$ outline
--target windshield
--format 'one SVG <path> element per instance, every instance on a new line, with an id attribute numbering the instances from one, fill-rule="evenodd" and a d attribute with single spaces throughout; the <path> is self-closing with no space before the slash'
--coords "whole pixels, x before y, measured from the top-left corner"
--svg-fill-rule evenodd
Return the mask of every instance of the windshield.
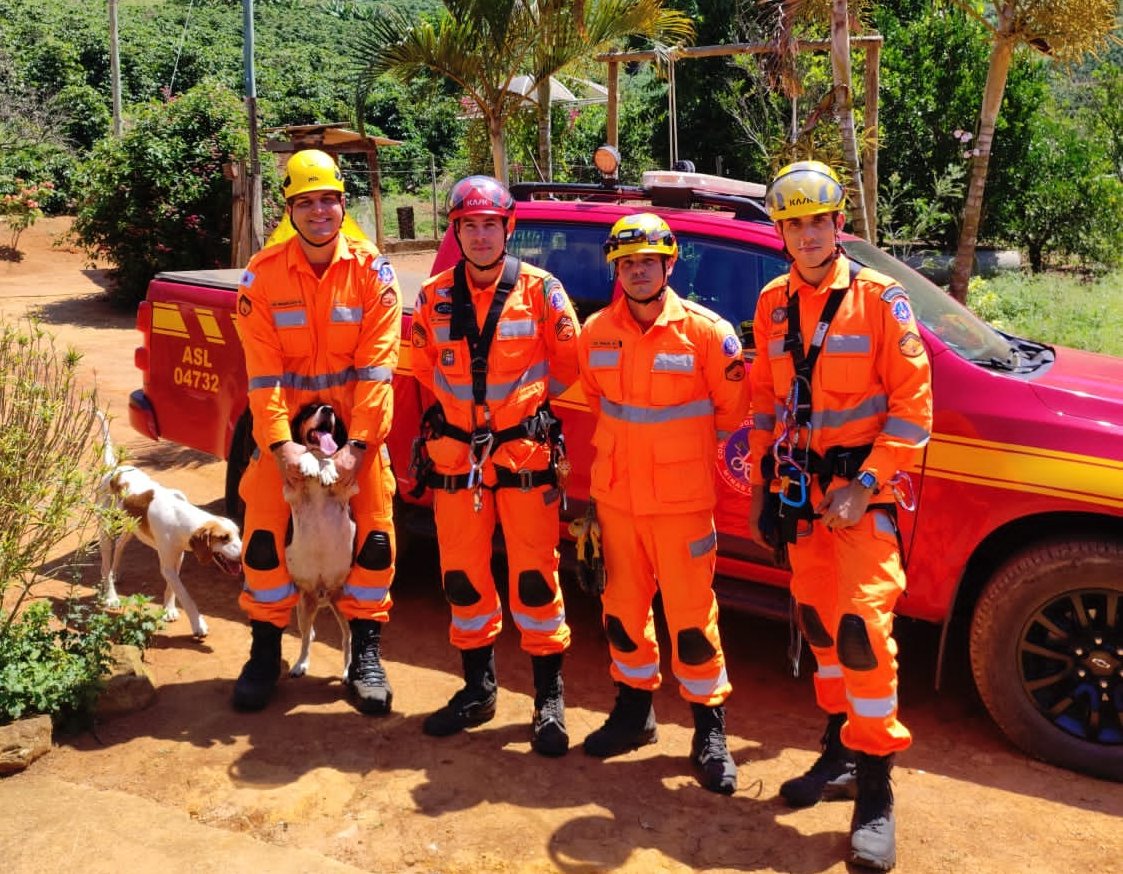
<path id="1" fill-rule="evenodd" d="M 917 319 L 959 355 L 973 361 L 1007 360 L 1011 353 L 1011 341 L 982 320 L 929 280 L 903 263 L 862 240 L 844 241 L 844 249 L 858 261 L 897 280 L 908 293 Z"/>

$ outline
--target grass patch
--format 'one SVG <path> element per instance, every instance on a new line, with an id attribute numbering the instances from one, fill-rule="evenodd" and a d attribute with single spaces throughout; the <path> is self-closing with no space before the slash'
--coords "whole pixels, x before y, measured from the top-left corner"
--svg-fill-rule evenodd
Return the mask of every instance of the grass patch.
<path id="1" fill-rule="evenodd" d="M 399 207 L 412 206 L 414 213 L 414 239 L 423 240 L 439 239 L 445 228 L 443 212 L 443 200 L 438 200 L 438 232 L 434 235 L 433 208 L 431 197 L 422 197 L 406 193 L 382 194 L 383 233 L 387 239 L 397 240 L 401 239 L 397 213 Z M 348 198 L 348 210 L 371 239 L 375 239 L 375 226 L 373 202 L 369 197 Z"/>
<path id="2" fill-rule="evenodd" d="M 971 282 L 967 304 L 978 315 L 1004 331 L 1052 345 L 1060 345 L 1123 357 L 1123 269 L 1099 277 L 1091 277 L 1055 272 L 1034 275 L 1010 273 L 988 279 L 974 278 Z"/>

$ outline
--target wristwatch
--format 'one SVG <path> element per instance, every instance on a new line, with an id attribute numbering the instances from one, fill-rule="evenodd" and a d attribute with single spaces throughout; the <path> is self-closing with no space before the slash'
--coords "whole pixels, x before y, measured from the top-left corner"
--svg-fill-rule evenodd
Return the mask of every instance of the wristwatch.
<path id="1" fill-rule="evenodd" d="M 866 470 L 859 473 L 856 480 L 862 487 L 872 492 L 876 491 L 878 484 L 877 477 L 872 471 Z"/>
<path id="2" fill-rule="evenodd" d="M 352 446 L 363 451 L 367 450 L 368 446 L 366 441 L 355 439 L 351 439 L 347 442 Z"/>

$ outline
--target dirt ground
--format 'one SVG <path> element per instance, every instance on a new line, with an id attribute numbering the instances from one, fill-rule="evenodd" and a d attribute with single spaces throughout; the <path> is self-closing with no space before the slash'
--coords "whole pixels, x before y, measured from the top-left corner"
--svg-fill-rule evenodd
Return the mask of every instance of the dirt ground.
<path id="1" fill-rule="evenodd" d="M 580 740 L 603 721 L 614 695 L 595 606 L 567 581 L 567 611 L 575 633 L 565 672 L 569 729 L 576 748 L 562 760 L 542 760 L 528 746 L 533 682 L 510 622 L 496 649 L 502 691 L 495 721 L 459 736 L 437 741 L 421 734 L 421 720 L 459 688 L 459 661 L 447 643 L 447 611 L 439 590 L 435 545 L 415 542 L 401 561 L 384 648 L 395 693 L 393 714 L 381 719 L 359 716 L 341 695 L 338 628 L 322 613 L 309 676 L 281 682 L 274 702 L 263 714 L 237 714 L 228 705 L 234 679 L 248 653 L 249 629 L 236 604 L 239 581 L 186 559 L 184 578 L 211 626 L 206 640 L 193 640 L 186 617 L 164 629 L 146 656 L 160 689 L 154 706 L 75 736 L 56 737 L 56 747 L 27 771 L 0 782 L 0 851 L 8 872 L 155 870 L 165 871 L 356 870 L 390 872 L 774 871 L 801 874 L 844 871 L 850 808 L 845 802 L 790 812 L 777 798 L 778 785 L 814 760 L 823 719 L 814 707 L 808 658 L 798 680 L 785 669 L 786 626 L 727 612 L 721 622 L 734 692 L 728 707 L 730 742 L 741 784 L 734 797 L 717 797 L 697 787 L 689 772 L 690 710 L 671 683 L 656 694 L 660 743 L 604 763 L 581 754 Z M 933 692 L 935 629 L 901 622 L 901 710 L 916 739 L 895 770 L 900 872 L 1078 872 L 1116 868 L 1123 849 L 1123 788 L 1028 760 L 1004 740 L 980 706 L 959 663 L 952 663 L 944 691 Z M 0 313 L 8 320 L 33 309 L 63 345 L 74 345 L 114 416 L 113 437 L 134 461 L 205 508 L 222 512 L 223 466 L 208 456 L 143 439 L 127 426 L 127 394 L 141 384 L 130 354 L 138 340 L 131 314 L 113 310 L 103 297 L 103 272 L 86 269 L 80 253 L 50 247 L 65 219 L 36 224 L 21 240 L 22 262 L 0 262 Z M 126 552 L 120 589 L 161 597 L 155 553 L 134 541 Z M 82 580 L 89 598 L 98 579 L 92 559 Z M 285 658 L 296 658 L 295 622 L 284 641 Z M 413 255 L 399 266 L 425 269 Z"/>

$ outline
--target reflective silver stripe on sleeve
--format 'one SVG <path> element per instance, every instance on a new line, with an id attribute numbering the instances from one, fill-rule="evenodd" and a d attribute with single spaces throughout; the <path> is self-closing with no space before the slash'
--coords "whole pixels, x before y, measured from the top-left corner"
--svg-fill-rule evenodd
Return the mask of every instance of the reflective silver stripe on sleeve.
<path id="1" fill-rule="evenodd" d="M 500 321 L 497 326 L 497 335 L 498 339 L 507 339 L 529 337 L 535 336 L 535 322 L 531 319 L 522 319 L 518 320 Z"/>
<path id="2" fill-rule="evenodd" d="M 920 448 L 928 443 L 930 436 L 930 432 L 912 422 L 897 417 L 889 416 L 883 429 L 885 434 L 907 440 L 914 446 Z"/>
<path id="3" fill-rule="evenodd" d="M 251 391 L 262 389 L 268 389 L 281 387 L 284 381 L 282 375 L 266 375 L 249 379 L 248 390 Z"/>
<path id="4" fill-rule="evenodd" d="M 601 349 L 590 350 L 589 359 L 590 366 L 596 368 L 605 368 L 618 366 L 620 355 L 620 350 L 616 349 L 609 350 Z"/>
<path id="5" fill-rule="evenodd" d="M 689 373 L 694 371 L 694 355 L 689 353 L 672 353 L 660 352 L 655 355 L 652 370 L 656 371 Z"/>
<path id="6" fill-rule="evenodd" d="M 716 532 L 712 531 L 701 539 L 689 543 L 689 552 L 692 558 L 700 558 L 716 548 L 717 540 Z"/>
<path id="7" fill-rule="evenodd" d="M 380 366 L 364 367 L 356 369 L 356 376 L 359 381 L 390 382 L 393 377 L 393 372 L 391 368 Z"/>
<path id="8" fill-rule="evenodd" d="M 825 351 L 829 353 L 836 353 L 867 354 L 871 351 L 871 339 L 869 335 L 842 334 L 844 335 L 829 335 L 826 339 Z"/>
<path id="9" fill-rule="evenodd" d="M 273 311 L 273 319 L 275 327 L 280 328 L 302 327 L 307 324 L 306 312 L 302 309 L 286 309 Z"/>
<path id="10" fill-rule="evenodd" d="M 361 322 L 362 314 L 362 307 L 348 307 L 336 305 L 331 308 L 331 323 L 357 323 Z"/>
<path id="11" fill-rule="evenodd" d="M 854 407 L 840 410 L 826 410 L 813 412 L 810 418 L 810 423 L 813 428 L 837 428 L 846 424 L 886 412 L 887 408 L 887 399 L 885 395 L 874 395 Z"/>
<path id="12" fill-rule="evenodd" d="M 820 666 L 815 673 L 820 679 L 829 679 L 842 678 L 843 676 L 841 665 L 837 664 Z"/>
<path id="13" fill-rule="evenodd" d="M 609 417 L 633 423 L 654 424 L 714 414 L 712 400 L 704 399 L 667 407 L 644 407 L 616 403 L 605 399 L 601 403 L 602 412 Z"/>
<path id="14" fill-rule="evenodd" d="M 875 529 L 896 537 L 897 531 L 892 519 L 887 512 L 877 511 L 872 514 Z"/>
<path id="15" fill-rule="evenodd" d="M 770 432 L 774 430 L 777 418 L 773 415 L 761 413 L 755 413 L 752 417 L 752 428 Z"/>

